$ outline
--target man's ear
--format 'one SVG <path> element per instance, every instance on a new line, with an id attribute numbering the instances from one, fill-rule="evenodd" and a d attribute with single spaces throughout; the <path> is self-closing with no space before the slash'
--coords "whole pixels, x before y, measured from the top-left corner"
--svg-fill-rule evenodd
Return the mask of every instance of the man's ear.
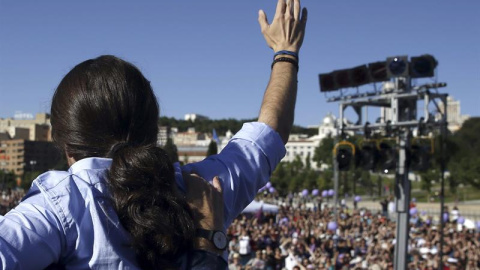
<path id="1" fill-rule="evenodd" d="M 68 165 L 71 166 L 77 161 L 66 151 L 65 150 L 65 154 L 67 161 Z"/>

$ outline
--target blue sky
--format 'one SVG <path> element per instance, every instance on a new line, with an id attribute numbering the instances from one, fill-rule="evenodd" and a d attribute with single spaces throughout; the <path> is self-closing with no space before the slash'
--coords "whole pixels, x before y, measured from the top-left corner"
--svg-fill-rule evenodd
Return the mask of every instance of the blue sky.
<path id="1" fill-rule="evenodd" d="M 48 1 L 0 0 L 0 117 L 12 117 L 15 111 L 34 113 L 48 111 L 53 91 L 63 76 L 75 65 L 84 60 L 104 54 L 114 54 L 137 65 L 151 82 L 159 99 L 162 115 L 181 118 L 187 113 L 200 113 L 214 119 L 227 118 L 253 118 L 257 116 L 268 77 L 273 54 L 264 41 L 257 22 L 258 10 L 264 8 L 269 19 L 273 18 L 276 0 L 208 1 L 123 1 L 118 0 Z M 448 87 L 441 89 L 461 101 L 463 114 L 479 116 L 480 68 L 480 0 L 462 1 L 414 0 L 396 1 L 367 0 L 359 1 L 334 1 L 304 0 L 301 4 L 309 9 L 309 19 L 304 44 L 300 54 L 299 88 L 295 123 L 304 126 L 318 124 L 329 111 L 338 114 L 338 104 L 326 102 L 325 96 L 319 92 L 318 74 L 385 59 L 389 56 L 402 55 L 416 56 L 426 53 L 434 55 L 439 62 L 437 80 L 448 83 Z M 432 82 L 430 78 L 418 82 Z"/>

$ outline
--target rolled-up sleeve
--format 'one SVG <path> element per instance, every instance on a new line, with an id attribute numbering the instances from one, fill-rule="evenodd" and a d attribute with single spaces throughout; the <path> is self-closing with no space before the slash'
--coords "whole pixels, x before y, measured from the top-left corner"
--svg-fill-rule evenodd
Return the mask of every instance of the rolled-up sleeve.
<path id="1" fill-rule="evenodd" d="M 63 241 L 60 230 L 61 226 L 58 220 L 53 213 L 48 204 L 44 202 L 43 195 L 37 194 L 30 197 L 4 216 L 0 216 L 0 269 L 42 269 L 59 260 Z"/>
<path id="2" fill-rule="evenodd" d="M 190 173 L 195 173 L 210 181 L 212 180 L 214 176 L 219 176 L 222 181 L 225 207 L 225 228 L 229 226 L 235 217 L 242 212 L 245 207 L 253 200 L 259 189 L 267 183 L 273 171 L 284 156 L 286 152 L 285 147 L 279 134 L 264 123 L 254 122 L 244 124 L 241 130 L 234 136 L 223 150 L 219 154 L 211 156 L 200 162 L 186 165 L 181 170 Z M 184 183 L 180 183 L 181 188 Z"/>

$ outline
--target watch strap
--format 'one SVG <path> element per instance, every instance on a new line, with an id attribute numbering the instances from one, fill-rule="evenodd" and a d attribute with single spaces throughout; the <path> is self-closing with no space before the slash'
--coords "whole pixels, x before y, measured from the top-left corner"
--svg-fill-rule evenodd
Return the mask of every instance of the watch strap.
<path id="1" fill-rule="evenodd" d="M 216 231 L 212 230 L 209 230 L 198 228 L 196 230 L 196 235 L 197 237 L 201 237 L 207 239 L 211 241 L 213 241 L 213 236 Z"/>

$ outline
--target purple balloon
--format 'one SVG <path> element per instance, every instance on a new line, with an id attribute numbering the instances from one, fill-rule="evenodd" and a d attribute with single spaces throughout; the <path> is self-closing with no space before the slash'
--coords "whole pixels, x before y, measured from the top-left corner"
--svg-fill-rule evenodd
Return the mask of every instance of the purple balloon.
<path id="1" fill-rule="evenodd" d="M 416 198 L 415 197 L 410 200 L 415 203 L 416 202 Z"/>
<path id="2" fill-rule="evenodd" d="M 319 190 L 318 189 L 314 189 L 313 191 L 312 189 L 312 195 L 314 196 L 318 196 L 319 194 Z"/>
<path id="3" fill-rule="evenodd" d="M 280 220 L 280 224 L 283 224 L 288 223 L 288 219 L 289 218 L 285 217 Z"/>
<path id="4" fill-rule="evenodd" d="M 328 195 L 328 191 L 327 190 L 323 190 L 322 193 L 322 197 L 327 197 Z"/>
<path id="5" fill-rule="evenodd" d="M 259 193 L 260 193 L 266 190 L 266 187 L 263 187 L 259 189 L 258 192 Z"/>
<path id="6" fill-rule="evenodd" d="M 361 197 L 359 196 L 355 196 L 354 199 L 355 202 L 360 202 L 361 201 Z"/>
<path id="7" fill-rule="evenodd" d="M 272 186 L 271 182 L 267 182 L 265 186 L 267 188 L 273 187 Z"/>
<path id="8" fill-rule="evenodd" d="M 424 216 L 426 215 L 426 211 L 424 209 L 422 212 L 421 210 L 421 215 Z"/>
<path id="9" fill-rule="evenodd" d="M 304 189 L 302 192 L 302 196 L 304 197 L 308 196 L 309 192 L 307 189 Z"/>
<path id="10" fill-rule="evenodd" d="M 446 222 L 447 222 L 449 218 L 449 214 L 448 213 L 444 213 L 443 216 L 443 221 Z"/>
<path id="11" fill-rule="evenodd" d="M 327 192 L 328 196 L 334 196 L 335 192 L 333 189 L 328 190 L 328 194 Z"/>
<path id="12" fill-rule="evenodd" d="M 480 221 L 477 221 L 476 223 L 477 229 L 479 229 L 480 231 Z"/>
<path id="13" fill-rule="evenodd" d="M 460 224 L 464 224 L 465 220 L 466 219 L 462 216 L 460 216 L 459 218 L 458 216 L 457 223 Z"/>
<path id="14" fill-rule="evenodd" d="M 276 191 L 274 187 L 270 187 L 269 190 L 270 193 L 274 193 Z"/>
<path id="15" fill-rule="evenodd" d="M 328 222 L 327 227 L 328 230 L 335 231 L 337 228 L 337 223 L 333 221 L 329 221 L 331 222 Z"/>
<path id="16" fill-rule="evenodd" d="M 413 207 L 414 208 L 410 208 L 409 212 L 412 216 L 417 214 L 418 211 L 417 208 Z"/>
<path id="17" fill-rule="evenodd" d="M 427 219 L 426 222 L 427 225 L 430 225 L 431 224 L 431 220 L 429 219 Z"/>

